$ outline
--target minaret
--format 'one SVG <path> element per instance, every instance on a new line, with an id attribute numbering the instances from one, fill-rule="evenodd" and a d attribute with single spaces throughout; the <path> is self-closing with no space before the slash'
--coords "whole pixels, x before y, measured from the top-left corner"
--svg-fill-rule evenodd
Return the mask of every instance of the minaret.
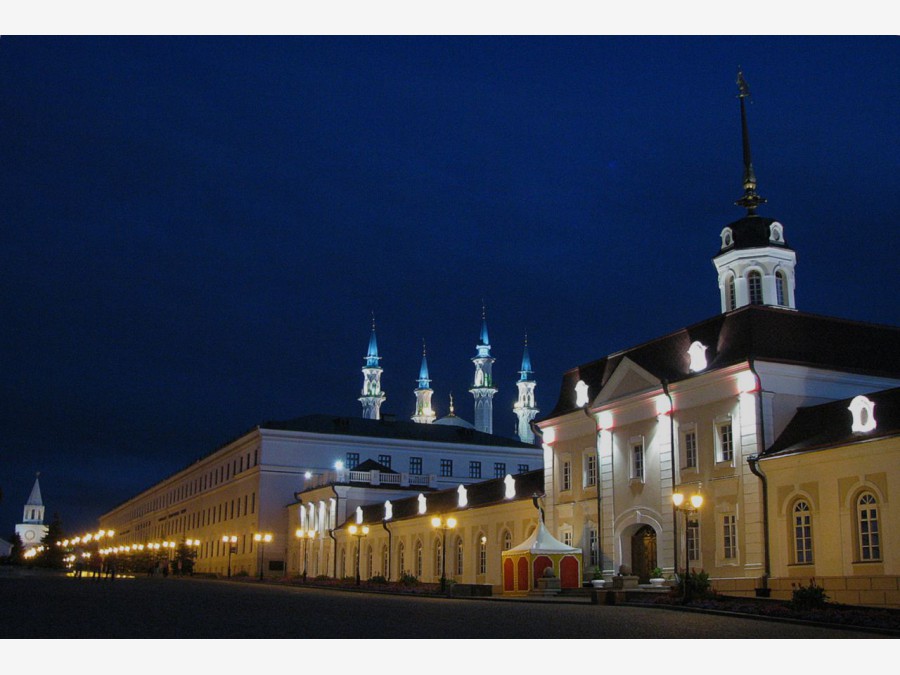
<path id="1" fill-rule="evenodd" d="M 26 547 L 38 546 L 50 528 L 43 524 L 44 509 L 39 482 L 39 473 L 37 473 L 34 485 L 23 511 L 23 522 L 16 525 L 15 530 Z"/>
<path id="2" fill-rule="evenodd" d="M 475 375 L 473 385 L 469 391 L 473 394 L 475 407 L 474 422 L 476 430 L 486 433 L 492 434 L 492 399 L 498 390 L 493 386 L 492 365 L 495 360 L 490 354 L 490 346 L 484 308 L 483 305 L 482 316 L 482 327 L 479 342 L 476 347 L 477 353 L 472 360 L 475 365 Z"/>
<path id="3" fill-rule="evenodd" d="M 381 388 L 381 375 L 383 371 L 379 364 L 381 358 L 378 354 L 374 316 L 373 314 L 372 328 L 365 365 L 362 369 L 364 380 L 362 395 L 359 399 L 363 408 L 363 418 L 370 419 L 380 419 L 380 406 L 387 399 Z"/>
<path id="4" fill-rule="evenodd" d="M 514 406 L 514 411 L 518 419 L 517 433 L 521 441 L 525 443 L 533 443 L 534 435 L 530 424 L 540 410 L 535 407 L 534 391 L 536 383 L 532 378 L 533 373 L 528 349 L 527 334 L 526 334 L 521 368 L 519 372 L 521 378 L 517 381 L 518 399 Z"/>
<path id="5" fill-rule="evenodd" d="M 435 421 L 436 417 L 436 413 L 432 408 L 431 402 L 433 391 L 430 386 L 431 381 L 429 377 L 424 340 L 423 345 L 422 359 L 418 381 L 418 385 L 415 391 L 416 401 L 416 411 L 414 415 L 411 419 L 415 422 L 429 424 Z"/>
<path id="6" fill-rule="evenodd" d="M 718 275 L 722 311 L 727 312 L 749 305 L 764 305 L 796 310 L 795 295 L 795 277 L 796 253 L 786 244 L 783 225 L 775 220 L 757 215 L 757 208 L 767 201 L 757 193 L 757 181 L 752 162 L 745 101 L 751 94 L 740 70 L 737 77 L 741 117 L 743 160 L 743 196 L 734 203 L 747 211 L 743 218 L 725 227 L 720 234 L 720 252 L 712 259 Z"/>

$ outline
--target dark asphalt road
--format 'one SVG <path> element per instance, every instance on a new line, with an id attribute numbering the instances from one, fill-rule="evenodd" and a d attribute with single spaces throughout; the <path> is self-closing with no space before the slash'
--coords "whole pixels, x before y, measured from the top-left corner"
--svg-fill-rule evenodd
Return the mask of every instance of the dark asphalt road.
<path id="1" fill-rule="evenodd" d="M 655 609 L 525 602 L 403 597 L 207 580 L 142 578 L 111 581 L 36 575 L 32 576 L 0 576 L 0 638 L 496 638 L 855 638 L 876 636 L 866 633 L 729 617 L 684 613 Z"/>

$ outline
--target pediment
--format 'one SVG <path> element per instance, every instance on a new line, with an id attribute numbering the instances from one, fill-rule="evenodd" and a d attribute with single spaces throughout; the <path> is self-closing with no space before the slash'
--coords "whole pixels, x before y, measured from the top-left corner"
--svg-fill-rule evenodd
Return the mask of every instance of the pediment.
<path id="1" fill-rule="evenodd" d="M 623 357 L 621 361 L 617 366 L 605 385 L 592 403 L 596 406 L 614 400 L 623 398 L 657 388 L 661 386 L 661 380 L 645 369 L 627 357 Z"/>

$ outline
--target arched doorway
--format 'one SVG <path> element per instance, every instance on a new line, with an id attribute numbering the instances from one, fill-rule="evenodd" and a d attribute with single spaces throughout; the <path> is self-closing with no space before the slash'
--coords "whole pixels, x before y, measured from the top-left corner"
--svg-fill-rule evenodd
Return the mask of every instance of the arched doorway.
<path id="1" fill-rule="evenodd" d="M 637 530 L 631 537 L 632 574 L 639 576 L 639 583 L 648 583 L 652 571 L 657 565 L 657 539 L 655 529 L 645 524 Z"/>

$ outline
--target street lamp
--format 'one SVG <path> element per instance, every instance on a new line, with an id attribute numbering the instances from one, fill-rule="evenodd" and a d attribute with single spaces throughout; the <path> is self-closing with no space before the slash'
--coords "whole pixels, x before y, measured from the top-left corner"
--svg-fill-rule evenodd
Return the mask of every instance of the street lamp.
<path id="1" fill-rule="evenodd" d="M 688 555 L 687 546 L 687 528 L 690 516 L 696 515 L 703 503 L 704 499 L 700 491 L 700 486 L 698 483 L 697 491 L 686 500 L 686 495 L 682 492 L 676 492 L 672 494 L 672 499 L 675 510 L 683 515 L 684 526 L 682 534 L 679 538 L 676 531 L 676 540 L 683 545 L 681 547 L 684 553 L 684 562 L 685 574 L 687 570 Z M 678 556 L 678 546 L 676 546 L 676 554 L 675 567 L 676 573 L 679 573 Z"/>
<path id="2" fill-rule="evenodd" d="M 349 527 L 349 533 L 357 538 L 356 572 L 356 585 L 360 586 L 360 555 L 361 541 L 369 532 L 369 527 L 366 525 L 358 526 L 352 523 Z"/>
<path id="3" fill-rule="evenodd" d="M 201 543 L 199 539 L 188 539 L 184 542 L 187 547 L 186 556 L 186 560 L 182 562 L 190 565 L 190 574 L 193 575 L 193 571 L 194 561 L 198 554 L 200 543 Z M 182 569 L 182 574 L 184 573 L 184 569 Z"/>
<path id="4" fill-rule="evenodd" d="M 234 535 L 226 535 L 222 537 L 222 542 L 226 545 L 228 549 L 227 578 L 231 578 L 231 559 L 232 553 L 236 552 L 237 548 L 236 545 L 238 537 Z"/>
<path id="5" fill-rule="evenodd" d="M 457 522 L 455 518 L 449 517 L 445 520 L 439 516 L 435 516 L 431 522 L 434 528 L 442 530 L 442 542 L 441 581 L 441 585 L 440 589 L 443 594 L 446 587 L 446 534 L 448 529 L 452 529 L 456 527 Z"/>
<path id="6" fill-rule="evenodd" d="M 260 544 L 259 565 L 259 580 L 262 581 L 263 577 L 264 552 L 265 544 L 272 541 L 273 537 L 272 533 L 256 533 L 254 536 L 254 540 Z"/>
<path id="7" fill-rule="evenodd" d="M 315 536 L 315 530 L 307 530 L 300 528 L 296 530 L 296 537 L 301 540 L 303 540 L 304 555 L 303 576 L 304 583 L 307 578 L 308 550 L 310 545 Z"/>

